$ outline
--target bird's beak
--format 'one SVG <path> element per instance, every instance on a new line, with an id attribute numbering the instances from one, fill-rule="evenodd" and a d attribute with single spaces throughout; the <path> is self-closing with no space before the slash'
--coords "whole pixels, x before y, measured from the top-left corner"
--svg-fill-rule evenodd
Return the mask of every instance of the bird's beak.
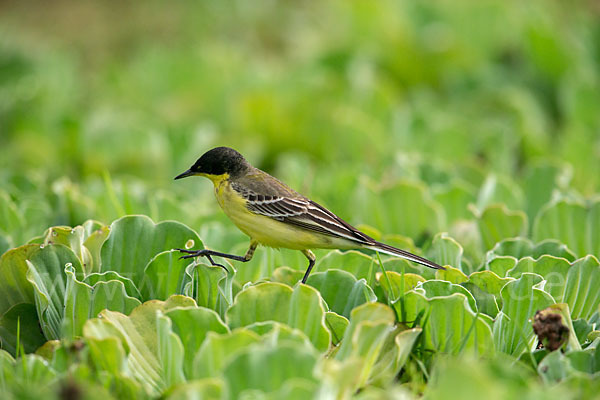
<path id="1" fill-rule="evenodd" d="M 188 169 L 188 170 L 178 175 L 173 179 L 176 180 L 191 176 L 197 174 L 190 169 Z"/>

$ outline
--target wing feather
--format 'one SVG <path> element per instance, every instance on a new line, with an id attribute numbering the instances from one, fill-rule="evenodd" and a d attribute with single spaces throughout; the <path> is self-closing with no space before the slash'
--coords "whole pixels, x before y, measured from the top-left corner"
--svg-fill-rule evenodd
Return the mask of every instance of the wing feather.
<path id="1" fill-rule="evenodd" d="M 248 210 L 254 213 L 265 216 L 309 230 L 331 236 L 344 238 L 362 244 L 374 244 L 375 240 L 359 231 L 328 210 L 316 203 L 306 198 L 302 197 L 267 196 L 258 194 L 249 189 L 238 184 L 232 184 L 232 187 L 247 200 L 246 206 Z"/>

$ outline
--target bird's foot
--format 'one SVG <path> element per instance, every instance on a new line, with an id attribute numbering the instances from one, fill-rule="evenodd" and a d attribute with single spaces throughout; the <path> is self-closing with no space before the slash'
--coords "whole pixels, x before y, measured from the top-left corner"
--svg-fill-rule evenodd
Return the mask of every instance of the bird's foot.
<path id="1" fill-rule="evenodd" d="M 212 266 L 218 266 L 222 268 L 227 272 L 230 272 L 224 265 L 217 263 L 212 259 L 211 255 L 211 251 L 207 249 L 195 250 L 180 249 L 176 249 L 177 250 L 182 253 L 187 253 L 179 258 L 180 259 L 187 259 L 199 257 L 205 257 L 208 259 Z"/>
<path id="2" fill-rule="evenodd" d="M 182 256 L 181 255 L 180 259 L 197 257 L 204 256 L 210 251 L 206 249 L 198 250 L 192 250 L 177 248 L 173 250 L 176 250 L 182 253 L 186 253 L 188 255 Z"/>

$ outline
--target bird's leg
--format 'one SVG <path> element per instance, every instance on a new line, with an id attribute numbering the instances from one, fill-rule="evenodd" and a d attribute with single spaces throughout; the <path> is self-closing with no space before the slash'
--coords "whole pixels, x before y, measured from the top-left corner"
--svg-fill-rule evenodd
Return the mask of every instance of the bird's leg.
<path id="1" fill-rule="evenodd" d="M 309 262 L 308 268 L 307 269 L 302 280 L 302 283 L 305 284 L 310 273 L 315 263 L 316 257 L 312 251 L 308 249 L 304 249 L 306 250 L 302 250 L 303 254 L 308 258 Z"/>
<path id="2" fill-rule="evenodd" d="M 224 265 L 216 263 L 212 258 L 212 256 L 216 256 L 230 259 L 242 262 L 247 262 L 251 260 L 258 243 L 253 241 L 245 255 L 243 256 L 234 255 L 215 251 L 207 249 L 195 250 L 179 249 L 175 249 L 183 253 L 186 253 L 186 255 L 180 257 L 180 259 L 186 259 L 198 257 L 206 257 L 213 266 L 219 266 L 228 271 Z"/>

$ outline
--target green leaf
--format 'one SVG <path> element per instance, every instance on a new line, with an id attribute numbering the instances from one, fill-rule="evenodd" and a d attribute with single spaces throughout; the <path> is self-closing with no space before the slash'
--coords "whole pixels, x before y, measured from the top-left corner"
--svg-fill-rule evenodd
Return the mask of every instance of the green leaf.
<path id="1" fill-rule="evenodd" d="M 156 325 L 158 345 L 158 359 L 160 364 L 162 377 L 164 381 L 164 386 L 168 388 L 174 385 L 185 382 L 184 367 L 184 346 L 179 336 L 172 331 L 172 320 L 158 311 L 156 317 Z"/>
<path id="2" fill-rule="evenodd" d="M 331 311 L 326 311 L 326 324 L 332 335 L 332 345 L 337 346 L 341 341 L 349 324 L 349 320 L 346 318 L 336 313 Z"/>
<path id="3" fill-rule="evenodd" d="M 533 240 L 538 241 L 551 238 L 559 240 L 564 243 L 580 257 L 590 254 L 600 254 L 600 232 L 597 227 L 600 226 L 600 200 L 591 201 L 587 204 L 564 199 L 551 203 L 546 206 L 540 211 L 535 220 L 533 228 Z"/>
<path id="4" fill-rule="evenodd" d="M 427 254 L 430 260 L 431 260 L 442 266 L 451 266 L 460 270 L 462 261 L 463 249 L 460 244 L 446 233 L 442 232 L 435 235 L 430 248 Z"/>
<path id="5" fill-rule="evenodd" d="M 551 256 L 542 256 L 536 261 L 528 257 L 521 259 L 517 265 L 509 271 L 509 276 L 518 277 L 525 272 L 532 272 L 540 275 L 545 279 L 544 290 L 552 296 L 556 302 L 568 304 L 574 319 L 582 318 L 587 319 L 597 310 L 600 303 L 600 264 L 594 256 L 588 256 L 570 264 L 564 259 Z"/>
<path id="6" fill-rule="evenodd" d="M 88 273 L 94 270 L 93 260 L 90 252 L 88 248 L 84 246 L 85 234 L 86 232 L 82 226 L 78 226 L 74 228 L 63 226 L 55 226 L 47 230 L 43 244 L 46 246 L 54 244 L 64 245 L 73 251 L 78 258 L 82 266 L 84 272 Z"/>
<path id="7" fill-rule="evenodd" d="M 233 302 L 233 281 L 235 277 L 235 272 L 229 273 L 217 266 L 212 266 L 202 263 L 191 263 L 185 270 L 185 277 L 184 294 L 195 299 L 198 305 L 204 307 L 214 310 L 222 317 Z"/>
<path id="8" fill-rule="evenodd" d="M 361 323 L 365 322 L 383 325 L 377 329 L 385 331 L 391 330 L 396 320 L 393 310 L 387 306 L 380 303 L 366 303 L 354 309 L 351 314 L 350 323 L 345 334 L 340 351 L 336 354 L 336 359 L 343 360 L 355 356 L 365 356 L 369 354 L 365 346 L 369 346 L 369 340 L 359 343 L 352 339 L 357 335 L 357 331 L 362 327 Z M 376 346 L 377 342 L 372 344 Z M 364 328 L 368 330 L 371 328 Z M 345 339 L 350 338 L 350 340 Z"/>
<path id="9" fill-rule="evenodd" d="M 417 328 L 406 330 L 395 326 L 395 317 L 393 311 L 388 307 L 379 303 L 366 303 L 353 310 L 350 324 L 346 330 L 342 344 L 333 359 L 328 360 L 325 366 L 325 373 L 340 397 L 353 392 L 368 384 L 386 385 L 393 381 L 405 363 L 421 330 Z"/>
<path id="10" fill-rule="evenodd" d="M 589 323 L 585 320 L 580 318 L 572 321 L 574 329 L 578 342 L 582 344 L 586 341 L 588 336 L 593 330 L 593 325 Z"/>
<path id="11" fill-rule="evenodd" d="M 318 259 L 314 270 L 316 272 L 325 272 L 331 269 L 339 269 L 350 273 L 356 277 L 356 279 L 366 279 L 368 281 L 373 277 L 375 272 L 379 268 L 377 260 L 366 254 L 354 250 L 342 252 L 338 250 L 329 252 L 325 257 Z M 368 275 L 371 271 L 372 276 Z"/>
<path id="12" fill-rule="evenodd" d="M 547 293 L 534 287 L 542 282 L 542 277 L 536 274 L 528 273 L 523 273 L 519 279 L 507 283 L 501 290 L 501 296 L 503 303 L 502 309 L 494 321 L 494 341 L 496 349 L 511 355 L 519 356 L 523 351 L 529 351 L 534 350 L 535 336 L 529 321 L 534 317 L 536 310 L 541 310 L 554 303 L 554 299 Z"/>
<path id="13" fill-rule="evenodd" d="M 301 400 L 318 397 L 318 390 L 319 386 L 314 381 L 301 378 L 294 378 L 286 380 L 280 389 L 265 396 L 267 400 L 287 399 L 292 400 Z M 261 397 L 263 393 L 253 390 L 249 390 L 242 394 L 241 399 L 253 399 L 257 396 Z"/>
<path id="14" fill-rule="evenodd" d="M 497 243 L 486 255 L 486 260 L 490 261 L 499 256 L 511 256 L 518 260 L 525 257 L 531 257 L 536 259 L 544 255 L 551 255 L 564 258 L 573 262 L 576 258 L 575 254 L 565 245 L 556 240 L 548 239 L 535 244 L 529 239 L 521 237 L 516 238 L 508 238 Z"/>
<path id="15" fill-rule="evenodd" d="M 304 272 L 297 270 L 291 268 L 286 266 L 283 266 L 276 269 L 273 273 L 271 280 L 273 282 L 282 283 L 292 287 L 303 278 Z"/>
<path id="16" fill-rule="evenodd" d="M 580 372 L 589 374 L 593 374 L 600 371 L 599 366 L 597 352 L 585 351 L 573 351 L 565 353 L 566 358 L 569 360 L 571 367 L 575 370 Z"/>
<path id="17" fill-rule="evenodd" d="M 35 244 L 29 244 L 8 251 L 0 257 L 0 293 L 3 293 L 0 297 L 0 315 L 2 315 L 15 305 L 23 303 L 35 304 L 34 290 L 32 285 L 27 279 L 26 275 L 29 268 L 26 262 L 31 256 L 35 252 L 39 251 L 40 246 Z"/>
<path id="18" fill-rule="evenodd" d="M 27 353 L 33 352 L 39 347 L 43 345 L 46 340 L 39 326 L 37 311 L 35 305 L 28 303 L 22 303 L 14 306 L 6 312 L 0 318 L 0 347 L 8 352 L 15 357 L 17 344 Z M 16 336 L 19 331 L 19 337 Z"/>
<path id="19" fill-rule="evenodd" d="M 394 271 L 386 271 L 386 275 L 379 274 L 377 280 L 382 287 L 387 297 L 390 301 L 394 301 L 410 290 L 411 290 L 418 286 L 421 282 L 425 282 L 425 279 L 419 275 L 413 274 L 412 273 L 400 274 Z"/>
<path id="20" fill-rule="evenodd" d="M 199 349 L 194 355 L 192 373 L 189 379 L 197 379 L 209 377 L 219 377 L 225 365 L 243 349 L 254 343 L 258 343 L 261 339 L 257 333 L 245 328 L 238 328 L 229 333 L 219 334 L 213 331 L 207 333 L 206 337 Z"/>
<path id="21" fill-rule="evenodd" d="M 469 282 L 473 283 L 479 287 L 483 290 L 494 295 L 494 296 L 499 297 L 502 289 L 507 283 L 513 281 L 514 279 L 509 277 L 503 278 L 491 271 L 487 271 L 486 270 L 473 273 L 469 276 Z"/>
<path id="22" fill-rule="evenodd" d="M 225 398 L 225 382 L 221 379 L 204 379 L 200 380 L 197 380 L 178 385 L 169 392 L 166 398 L 169 400 L 188 400 L 192 399 L 199 400 L 206 400 L 221 399 Z"/>
<path id="23" fill-rule="evenodd" d="M 476 213 L 477 222 L 484 249 L 491 249 L 495 244 L 503 239 L 513 237 L 520 236 L 526 234 L 528 225 L 526 213 L 519 211 L 511 211 L 503 204 L 500 205 L 496 204 L 487 207 L 480 213 Z"/>
<path id="24" fill-rule="evenodd" d="M 140 286 L 144 300 L 156 299 L 163 300 L 174 294 L 184 294 L 184 286 L 186 282 L 185 268 L 190 264 L 189 260 L 180 259 L 181 253 L 174 250 L 169 250 L 157 254 L 149 261 L 144 270 L 144 277 Z"/>
<path id="25" fill-rule="evenodd" d="M 311 286 L 317 289 L 331 310 L 349 319 L 351 311 L 357 306 L 366 302 L 372 302 L 377 300 L 375 295 L 364 279 L 357 280 L 353 275 L 345 271 L 332 269 L 325 272 L 319 272 L 311 274 L 307 281 L 307 285 Z"/>
<path id="26" fill-rule="evenodd" d="M 312 349 L 314 346 L 306 334 L 297 328 L 293 328 L 286 324 L 274 321 L 265 321 L 263 322 L 256 322 L 245 327 L 247 329 L 261 336 L 262 339 L 273 344 L 287 342 L 292 342 L 302 344 Z"/>
<path id="27" fill-rule="evenodd" d="M 179 307 L 165 312 L 165 316 L 169 318 L 172 322 L 172 329 L 174 333 L 178 335 L 183 345 L 184 355 L 184 373 L 190 378 L 193 374 L 193 363 L 195 354 L 197 353 L 208 332 L 224 333 L 228 333 L 229 329 L 222 321 L 217 313 L 206 308 L 200 307 L 189 307 L 183 308 Z"/>
<path id="28" fill-rule="evenodd" d="M 417 339 L 423 330 L 418 328 L 403 330 L 397 329 L 389 335 L 377 361 L 373 368 L 373 372 L 369 380 L 375 385 L 386 387 L 395 380 L 400 371 L 405 365 Z"/>
<path id="29" fill-rule="evenodd" d="M 571 266 L 566 259 L 543 255 L 537 260 L 527 257 L 520 259 L 516 266 L 509 270 L 507 275 L 518 279 L 524 272 L 534 273 L 543 277 L 546 281 L 543 287 L 544 291 L 553 296 L 556 301 L 562 301 L 567 275 Z"/>
<path id="30" fill-rule="evenodd" d="M 88 220 L 82 225 L 87 235 L 83 244 L 89 251 L 91 258 L 91 267 L 86 268 L 88 272 L 100 272 L 101 264 L 101 258 L 100 254 L 102 246 L 109 234 L 111 228 L 91 220 Z"/>
<path id="31" fill-rule="evenodd" d="M 486 262 L 486 268 L 500 277 L 507 277 L 508 271 L 515 267 L 518 261 L 517 259 L 511 256 L 497 256 Z"/>
<path id="32" fill-rule="evenodd" d="M 424 397 L 434 399 L 473 399 L 488 396 L 507 399 L 526 398 L 556 398 L 552 393 L 556 394 L 557 388 L 546 389 L 538 383 L 539 378 L 533 371 L 511 357 L 506 356 L 500 353 L 491 358 L 473 357 L 439 357 L 432 372 L 431 377 L 426 388 Z"/>
<path id="33" fill-rule="evenodd" d="M 82 275 L 83 271 L 81 263 L 73 251 L 62 245 L 58 244 L 46 246 L 31 254 L 30 259 L 26 261 L 29 266 L 27 278 L 33 286 L 40 323 L 43 332 L 47 339 L 60 339 L 65 311 L 64 307 L 65 303 L 67 286 L 67 276 L 65 272 L 65 267 L 70 266 L 74 274 Z"/>
<path id="34" fill-rule="evenodd" d="M 52 341 L 47 341 L 35 351 L 35 355 L 36 354 L 42 357 L 47 360 L 51 361 L 54 357 L 56 353 L 62 346 L 61 341 L 57 340 L 50 340 Z"/>
<path id="35" fill-rule="evenodd" d="M 223 375 L 227 383 L 229 395 L 235 399 L 242 397 L 243 393 L 252 390 L 268 394 L 281 389 L 283 385 L 292 380 L 300 380 L 317 383 L 313 373 L 317 360 L 317 355 L 301 346 L 289 344 L 273 347 L 268 345 L 255 344 L 241 350 L 224 368 Z"/>
<path id="36" fill-rule="evenodd" d="M 402 322 L 413 323 L 419 320 L 423 330 L 422 339 L 424 348 L 444 353 L 457 354 L 464 351 L 487 355 L 493 354 L 493 342 L 491 329 L 483 315 L 473 312 L 469 304 L 469 300 L 463 293 L 455 293 L 449 296 L 427 298 L 422 294 L 415 291 L 410 291 L 393 305 L 398 315 L 406 319 Z"/>
<path id="37" fill-rule="evenodd" d="M 199 249 L 203 248 L 202 242 L 195 232 L 183 224 L 172 221 L 166 221 L 156 224 L 149 218 L 145 216 L 125 216 L 115 221 L 111 224 L 109 236 L 103 244 L 101 250 L 101 271 L 116 271 L 121 275 L 130 279 L 137 285 L 141 286 L 144 276 L 144 272 L 147 265 L 156 255 L 164 251 L 176 248 L 190 248 Z"/>
<path id="38" fill-rule="evenodd" d="M 350 322 L 339 350 L 335 356 L 335 360 L 348 364 L 349 368 L 343 368 L 335 370 L 332 378 L 338 382 L 339 387 L 350 386 L 349 390 L 354 391 L 364 386 L 373 375 L 382 374 L 389 366 L 389 360 L 382 361 L 382 365 L 379 369 L 374 368 L 388 342 L 390 335 L 392 342 L 395 335 L 394 327 L 395 317 L 392 309 L 380 303 L 367 303 L 355 308 L 352 312 Z M 352 377 L 347 376 L 350 373 Z"/>
<path id="39" fill-rule="evenodd" d="M 435 279 L 442 280 L 457 284 L 459 284 L 467 281 L 468 277 L 459 269 L 450 266 L 446 266 L 446 270 L 435 270 Z"/>
<path id="40" fill-rule="evenodd" d="M 232 329 L 263 321 L 276 321 L 284 323 L 305 333 L 317 349 L 324 351 L 328 348 L 331 341 L 331 335 L 325 324 L 325 312 L 320 295 L 314 288 L 300 284 L 292 290 L 289 286 L 277 283 L 263 283 L 244 289 L 237 295 L 233 304 L 226 312 L 226 322 Z"/>
<path id="41" fill-rule="evenodd" d="M 460 293 L 465 296 L 472 311 L 477 313 L 477 308 L 475 300 L 469 291 L 463 287 L 463 286 L 446 281 L 438 280 L 430 280 L 421 283 L 417 288 L 416 291 L 420 292 L 422 290 L 426 297 L 430 299 L 434 297 L 443 296 L 449 296 L 455 293 Z"/>
<path id="42" fill-rule="evenodd" d="M 583 318 L 588 319 L 599 309 L 600 299 L 600 262 L 593 256 L 587 256 L 574 262 L 568 272 L 563 297 L 558 301 L 568 303 L 571 311 L 571 315 L 573 319 Z"/>
<path id="43" fill-rule="evenodd" d="M 19 394 L 25 398 L 35 398 L 48 393 L 49 386 L 56 377 L 55 372 L 42 357 L 32 354 L 28 354 L 15 360 L 6 352 L 0 350 L 0 388 L 2 388 L 3 395 L 7 393 L 11 393 Z"/>
<path id="44" fill-rule="evenodd" d="M 499 310 L 497 299 L 494 295 L 491 294 L 482 290 L 471 282 L 465 282 L 461 284 L 472 296 L 475 300 L 477 307 L 478 311 L 493 318 L 498 314 Z"/>
<path id="45" fill-rule="evenodd" d="M 353 400 L 369 400 L 388 399 L 403 398 L 403 396 L 406 396 L 406 390 L 404 385 L 396 383 L 392 383 L 383 388 L 373 385 L 369 385 L 352 397 Z"/>
<path id="46" fill-rule="evenodd" d="M 66 266 L 65 271 L 67 278 L 64 303 L 64 315 L 61 323 L 65 337 L 70 338 L 82 335 L 85 322 L 89 319 L 97 317 L 100 312 L 105 309 L 129 314 L 133 309 L 142 303 L 129 291 L 138 290 L 131 286 L 131 282 L 119 276 L 114 272 L 99 274 L 91 274 L 82 282 L 76 278 L 75 269 L 71 266 Z"/>
<path id="47" fill-rule="evenodd" d="M 183 296 L 172 296 L 165 301 L 154 300 L 144 303 L 133 310 L 129 316 L 113 311 L 105 310 L 100 313 L 100 317 L 86 321 L 83 330 L 84 337 L 88 340 L 104 340 L 110 338 L 118 338 L 127 355 L 127 365 L 132 375 L 144 388 L 148 393 L 156 395 L 162 392 L 166 387 L 168 382 L 173 380 L 178 374 L 171 369 L 165 367 L 167 363 L 172 368 L 177 367 L 160 353 L 161 349 L 160 335 L 163 334 L 163 347 L 165 343 L 164 334 L 170 332 L 161 324 L 162 330 L 158 331 L 157 320 L 157 312 L 166 312 L 177 307 L 187 307 L 195 305 L 193 299 Z M 171 336 L 169 340 L 177 339 Z"/>
<path id="48" fill-rule="evenodd" d="M 542 378 L 546 383 L 556 383 L 562 381 L 570 375 L 573 371 L 569 361 L 559 350 L 549 353 L 538 365 L 538 372 Z"/>
<path id="49" fill-rule="evenodd" d="M 470 275 L 467 282 L 460 283 L 464 287 L 474 296 L 479 311 L 495 318 L 502 304 L 502 300 L 500 294 L 502 289 L 506 283 L 512 281 L 514 278 L 500 278 L 498 275 L 491 271 L 484 270 L 484 271 L 475 272 Z"/>
<path id="50" fill-rule="evenodd" d="M 138 289 L 135 285 L 130 279 L 123 277 L 116 272 L 112 271 L 108 271 L 103 273 L 93 273 L 86 275 L 82 282 L 88 285 L 93 286 L 100 282 L 118 281 L 122 283 L 128 296 L 137 298 L 138 299 L 142 297 Z"/>
<path id="51" fill-rule="evenodd" d="M 600 338 L 600 330 L 592 330 L 587 336 L 587 340 L 591 342 L 592 342 Z"/>
<path id="52" fill-rule="evenodd" d="M 122 375 L 126 370 L 126 366 L 127 362 L 125 349 L 120 339 L 120 335 L 115 330 L 115 336 L 109 336 L 102 338 L 96 338 L 89 335 L 86 339 L 86 343 L 89 349 L 90 355 L 90 360 L 96 369 L 101 371 L 105 371 L 112 375 Z M 110 323 L 106 322 L 106 326 Z"/>

